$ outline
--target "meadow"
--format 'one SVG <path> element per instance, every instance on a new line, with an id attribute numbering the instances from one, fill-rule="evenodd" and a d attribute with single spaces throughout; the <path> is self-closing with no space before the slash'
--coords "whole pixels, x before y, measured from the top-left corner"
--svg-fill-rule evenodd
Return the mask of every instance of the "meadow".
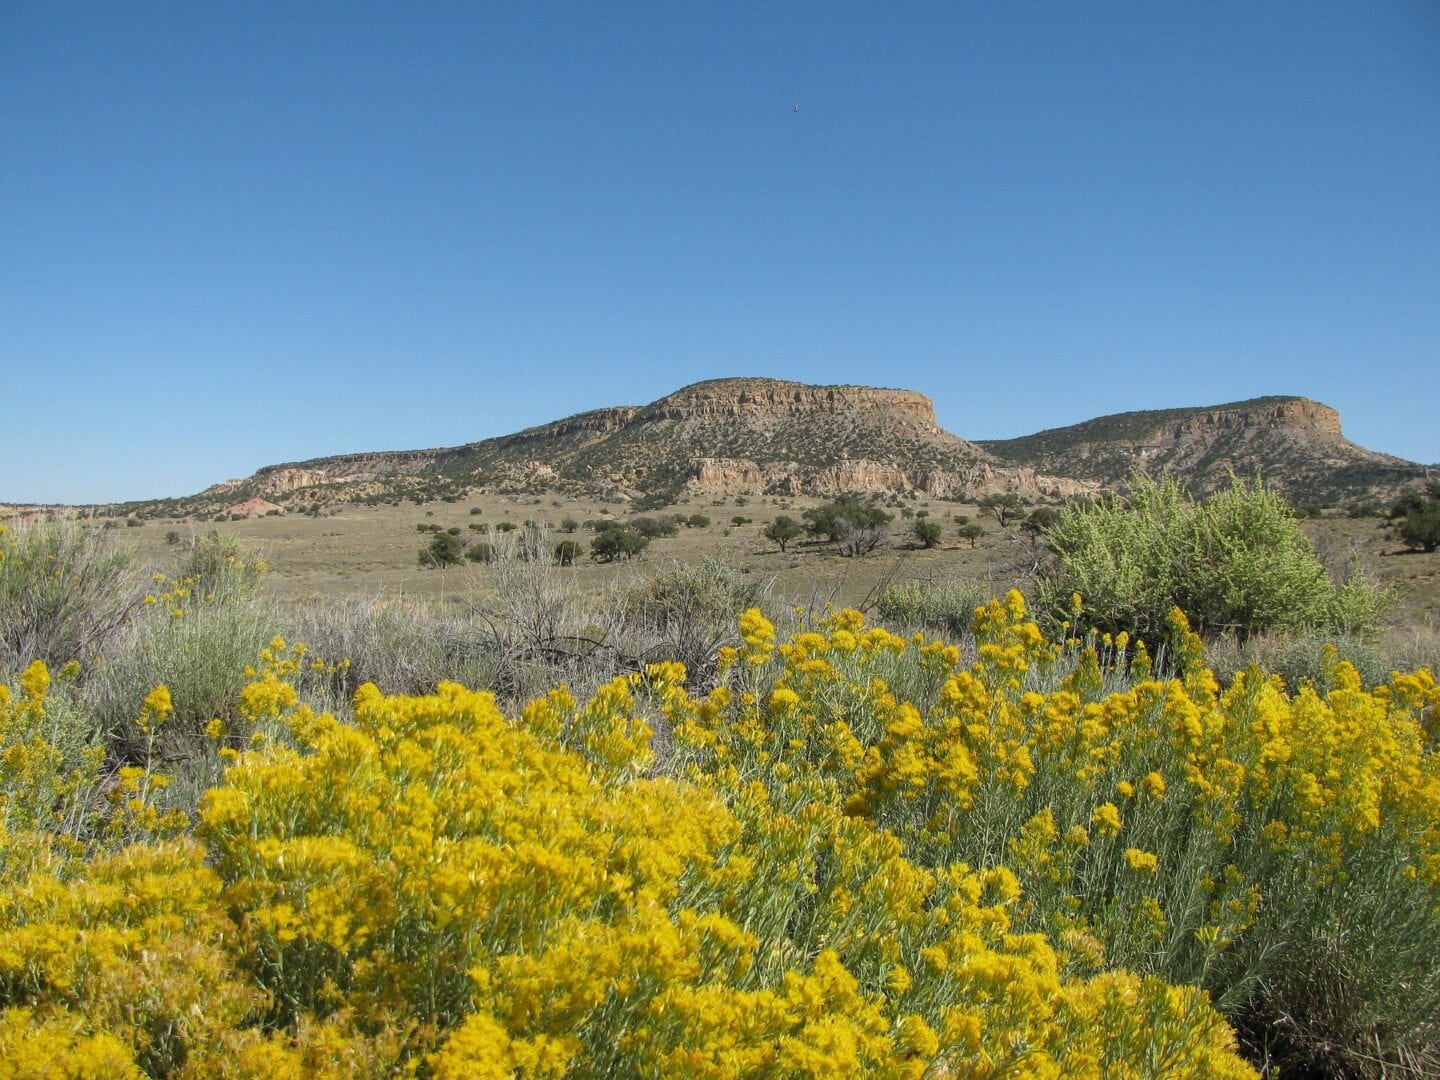
<path id="1" fill-rule="evenodd" d="M 1372 575 L 1406 586 L 1384 632 L 1346 637 L 1311 629 L 1203 642 L 1177 609 L 1148 641 L 1088 630 L 1083 596 L 1063 622 L 1026 603 L 1028 540 L 989 521 L 981 542 L 843 558 L 809 545 L 780 554 L 759 529 L 804 500 L 665 508 L 713 519 L 658 541 L 635 563 L 558 565 L 516 528 L 496 562 L 421 570 L 422 526 L 594 520 L 623 507 L 492 497 L 487 500 L 113 529 L 15 524 L 0 536 L 0 877 L 0 1076 L 1425 1076 L 1440 1066 L 1440 691 L 1434 682 L 1434 555 L 1399 556 L 1372 518 L 1305 522 L 1320 552 L 1358 549 Z M 938 521 L 976 508 L 914 501 Z"/>

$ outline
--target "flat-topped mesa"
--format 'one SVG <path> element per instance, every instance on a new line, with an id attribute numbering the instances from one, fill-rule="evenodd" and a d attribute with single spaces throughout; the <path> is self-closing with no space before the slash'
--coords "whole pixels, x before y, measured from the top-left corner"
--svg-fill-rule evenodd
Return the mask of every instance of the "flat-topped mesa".
<path id="1" fill-rule="evenodd" d="M 1340 415 L 1336 410 L 1319 402 L 1298 398 L 1264 398 L 1206 410 L 1198 410 L 1175 424 L 1176 435 L 1207 428 L 1227 427 L 1287 429 L 1343 438 Z"/>
<path id="2" fill-rule="evenodd" d="M 688 386 L 657 401 L 643 410 L 640 419 L 650 421 L 702 418 L 791 417 L 823 413 L 882 413 L 917 421 L 930 427 L 937 426 L 933 403 L 924 395 L 914 391 L 846 385 L 818 386 L 780 380 L 751 378 L 713 380 Z"/>

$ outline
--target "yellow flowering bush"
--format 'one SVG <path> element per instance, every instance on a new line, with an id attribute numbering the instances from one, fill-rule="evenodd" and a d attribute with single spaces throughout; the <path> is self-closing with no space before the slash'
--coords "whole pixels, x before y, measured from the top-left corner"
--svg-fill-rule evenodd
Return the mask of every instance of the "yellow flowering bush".
<path id="1" fill-rule="evenodd" d="M 698 694 L 674 661 L 605 683 L 585 702 L 559 687 L 507 717 L 490 694 L 450 683 L 413 698 L 361 686 L 345 719 L 306 705 L 303 682 L 318 661 L 283 639 L 268 642 L 237 695 L 234 716 L 204 726 L 227 769 L 190 820 L 164 801 L 166 778 L 149 768 L 42 754 L 54 680 L 41 664 L 0 690 L 0 877 L 0 1061 L 25 1060 L 16 1047 L 44 1047 L 50 1075 L 245 1077 L 416 1075 L 441 1078 L 530 1076 L 1252 1077 L 1227 1018 L 1276 1045 L 1265 1018 L 1290 1017 L 1292 1040 L 1324 1038 L 1388 1062 L 1425 1060 L 1440 997 L 1440 787 L 1434 719 L 1440 693 L 1429 671 L 1397 676 L 1372 692 L 1335 656 L 1324 688 L 1296 691 L 1252 669 L 1222 692 L 1183 616 L 1171 615 L 1168 671 L 1130 640 L 1049 641 L 1015 593 L 977 609 L 972 656 L 945 642 L 899 637 L 847 609 L 783 640 L 760 610 L 746 611 L 717 685 Z M 176 721 L 169 689 L 146 694 L 134 730 L 152 739 Z M 657 756 L 653 731 L 673 732 L 674 753 Z"/>
<path id="2" fill-rule="evenodd" d="M 1440 981 L 1426 957 L 1440 953 L 1440 767 L 1433 752 L 1437 689 L 1430 671 L 1399 676 L 1368 694 L 1352 668 L 1332 654 L 1325 694 L 1310 686 L 1294 694 L 1259 670 L 1244 671 L 1223 694 L 1182 614 L 1171 613 L 1167 650 L 1176 670 L 1158 679 L 1147 651 L 1124 636 L 1069 643 L 1052 643 L 1028 617 L 1022 596 L 1014 593 L 975 612 L 976 655 L 967 665 L 953 648 L 919 638 L 902 641 L 847 611 L 779 646 L 769 667 L 733 670 L 729 683 L 672 714 L 683 767 L 695 782 L 729 771 L 788 808 L 826 804 L 889 832 L 914 864 L 936 871 L 959 864 L 1012 870 L 1021 888 L 1008 914 L 1018 929 L 1044 934 L 1067 972 L 1080 977 L 1124 968 L 1206 988 L 1236 1016 L 1288 1015 L 1326 1039 L 1365 1039 L 1361 1026 L 1381 1027 L 1394 1049 L 1435 1045 Z M 1308 1010 L 1316 967 L 1337 973 L 1327 1016 Z M 1367 930 L 1337 936 L 1335 925 Z"/>

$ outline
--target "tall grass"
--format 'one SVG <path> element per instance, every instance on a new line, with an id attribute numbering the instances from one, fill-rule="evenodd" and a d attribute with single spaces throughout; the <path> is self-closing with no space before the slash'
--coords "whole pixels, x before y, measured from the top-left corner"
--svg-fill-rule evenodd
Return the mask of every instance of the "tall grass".
<path id="1" fill-rule="evenodd" d="M 87 663 L 104 653 L 111 639 L 135 611 L 144 593 L 145 574 L 131 548 L 112 543 L 101 532 L 73 522 L 64 524 L 0 526 L 0 666 L 19 671 L 37 658 L 56 668 L 73 659 Z"/>

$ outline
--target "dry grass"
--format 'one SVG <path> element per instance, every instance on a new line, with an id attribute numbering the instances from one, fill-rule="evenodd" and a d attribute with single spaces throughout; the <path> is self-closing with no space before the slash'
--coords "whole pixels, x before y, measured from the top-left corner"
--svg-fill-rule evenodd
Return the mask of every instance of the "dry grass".
<path id="1" fill-rule="evenodd" d="M 269 561 L 266 589 L 283 601 L 339 598 L 440 600 L 465 608 L 496 594 L 497 568 L 469 563 L 443 571 L 420 569 L 415 556 L 427 540 L 416 525 L 458 526 L 467 539 L 481 537 L 468 526 L 548 521 L 556 539 L 575 539 L 587 551 L 592 532 L 582 528 L 569 538 L 555 530 L 567 518 L 579 521 L 634 517 L 625 505 L 565 497 L 486 494 L 457 501 L 372 507 L 346 504 L 318 518 L 291 514 L 231 522 L 150 521 L 142 528 L 120 529 L 117 538 L 138 546 L 142 559 L 162 565 L 179 560 L 192 537 L 213 528 L 232 534 Z M 748 496 L 741 499 L 694 496 L 659 510 L 655 514 L 705 514 L 713 524 L 653 541 L 644 558 L 630 563 L 598 564 L 584 557 L 565 573 L 577 594 L 595 597 L 663 573 L 676 562 L 694 565 L 715 558 L 769 583 L 777 600 L 822 610 L 826 603 L 869 606 L 886 586 L 914 579 L 933 583 L 956 579 L 988 585 L 996 596 L 1024 580 L 1033 560 L 1019 529 L 1002 530 L 972 505 L 920 498 L 901 502 L 912 511 L 926 511 L 946 529 L 943 543 L 934 550 L 911 549 L 899 535 L 912 524 L 892 506 L 894 538 L 866 558 L 841 558 L 830 545 L 798 542 L 783 554 L 760 533 L 777 514 L 799 515 L 824 501 L 813 497 Z M 1410 553 L 1376 520 L 1334 516 L 1302 523 L 1325 562 L 1337 570 L 1356 552 L 1366 572 L 1395 591 L 1397 606 L 1382 650 L 1422 660 L 1440 655 L 1440 553 Z M 974 550 L 955 536 L 957 513 L 983 524 L 987 532 Z M 742 526 L 730 524 L 737 515 L 754 520 Z M 177 544 L 165 542 L 171 531 L 181 534 Z"/>

